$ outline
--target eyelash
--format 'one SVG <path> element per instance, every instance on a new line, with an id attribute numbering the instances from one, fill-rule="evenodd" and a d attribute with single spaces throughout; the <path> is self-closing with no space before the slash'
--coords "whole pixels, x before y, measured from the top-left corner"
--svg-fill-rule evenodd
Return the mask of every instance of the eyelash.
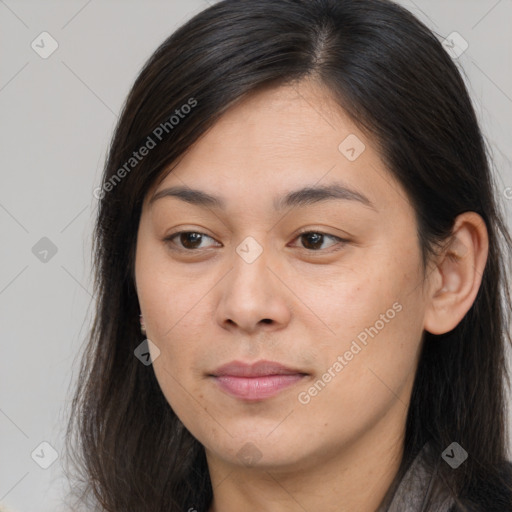
<path id="1" fill-rule="evenodd" d="M 190 253 L 194 252 L 198 252 L 205 249 L 189 249 L 182 247 L 176 246 L 173 240 L 175 238 L 182 234 L 198 234 L 208 238 L 214 239 L 207 234 L 197 231 L 185 231 L 187 230 L 174 233 L 165 238 L 164 241 L 170 245 L 174 245 L 171 250 Z M 350 241 L 321 231 L 313 230 L 305 230 L 300 232 L 299 233 L 294 240 L 298 239 L 302 236 L 309 234 L 316 234 L 336 240 L 341 246 L 340 248 L 332 250 L 328 250 L 328 252 L 336 252 Z M 326 249 L 312 249 L 302 248 L 311 253 L 325 253 Z M 333 247 L 337 245 L 336 243 Z"/>

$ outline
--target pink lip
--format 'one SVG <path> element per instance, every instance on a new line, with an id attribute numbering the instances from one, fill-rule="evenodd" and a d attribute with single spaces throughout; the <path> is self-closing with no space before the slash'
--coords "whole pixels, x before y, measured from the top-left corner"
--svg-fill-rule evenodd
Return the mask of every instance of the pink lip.
<path id="1" fill-rule="evenodd" d="M 259 400 L 271 397 L 302 379 L 306 374 L 299 370 L 290 368 L 275 362 L 262 360 L 252 364 L 235 361 L 222 366 L 215 371 L 211 375 L 222 389 L 233 396 L 246 400 Z"/>

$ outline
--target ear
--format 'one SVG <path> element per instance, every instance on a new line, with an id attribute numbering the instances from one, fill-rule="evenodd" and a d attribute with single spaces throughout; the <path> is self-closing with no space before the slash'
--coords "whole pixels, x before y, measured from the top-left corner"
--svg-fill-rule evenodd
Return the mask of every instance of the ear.
<path id="1" fill-rule="evenodd" d="M 430 284 L 428 302 L 425 312 L 424 323 L 424 329 L 433 334 L 444 334 L 454 329 L 460 322 L 471 307 L 477 295 L 481 282 L 488 255 L 488 232 L 483 218 L 475 212 L 465 212 L 456 218 L 449 242 L 436 258 L 435 267 L 429 277 Z"/>

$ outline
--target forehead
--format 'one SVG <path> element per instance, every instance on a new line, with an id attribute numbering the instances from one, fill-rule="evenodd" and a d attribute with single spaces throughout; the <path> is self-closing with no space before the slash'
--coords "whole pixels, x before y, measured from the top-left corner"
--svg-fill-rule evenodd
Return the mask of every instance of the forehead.
<path id="1" fill-rule="evenodd" d="M 354 123 L 331 97 L 325 88 L 313 82 L 302 82 L 297 84 L 263 89 L 252 93 L 227 111 L 206 135 L 197 147 L 197 156 L 204 156 L 208 153 L 236 160 L 244 160 L 247 166 L 249 157 L 254 157 L 259 161 L 270 158 L 274 162 L 281 158 L 288 162 L 299 161 L 304 157 L 317 157 L 322 164 L 326 157 L 336 159 L 340 156 L 338 148 L 341 136 L 358 133 L 361 139 L 363 136 Z"/>
<path id="2" fill-rule="evenodd" d="M 199 188 L 210 194 L 233 199 L 237 197 L 271 196 L 270 204 L 275 204 L 276 193 L 314 185 L 328 185 L 338 181 L 360 192 L 376 204 L 397 200 L 387 196 L 397 191 L 397 185 L 390 183 L 393 179 L 385 167 L 371 140 L 356 125 L 336 102 L 325 88 L 314 82 L 302 82 L 294 85 L 267 88 L 254 92 L 227 110 L 223 115 L 182 157 L 172 171 L 153 187 L 149 199 L 163 189 L 174 186 Z"/>

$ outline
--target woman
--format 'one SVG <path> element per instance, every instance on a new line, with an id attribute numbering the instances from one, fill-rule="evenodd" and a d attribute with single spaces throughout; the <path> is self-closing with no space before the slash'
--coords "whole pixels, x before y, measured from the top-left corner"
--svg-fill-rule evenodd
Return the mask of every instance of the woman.
<path id="1" fill-rule="evenodd" d="M 101 187 L 94 192 L 100 201 L 95 236 L 97 311 L 76 394 L 68 433 L 70 446 L 76 442 L 75 463 L 84 470 L 83 500 L 109 511 L 378 511 L 512 511 L 511 477 L 505 446 L 505 351 L 510 300 L 506 258 L 512 243 L 497 204 L 483 139 L 462 78 L 436 36 L 406 10 L 386 0 L 225 0 L 198 14 L 167 39 L 144 66 L 127 99 L 112 142 Z"/>

